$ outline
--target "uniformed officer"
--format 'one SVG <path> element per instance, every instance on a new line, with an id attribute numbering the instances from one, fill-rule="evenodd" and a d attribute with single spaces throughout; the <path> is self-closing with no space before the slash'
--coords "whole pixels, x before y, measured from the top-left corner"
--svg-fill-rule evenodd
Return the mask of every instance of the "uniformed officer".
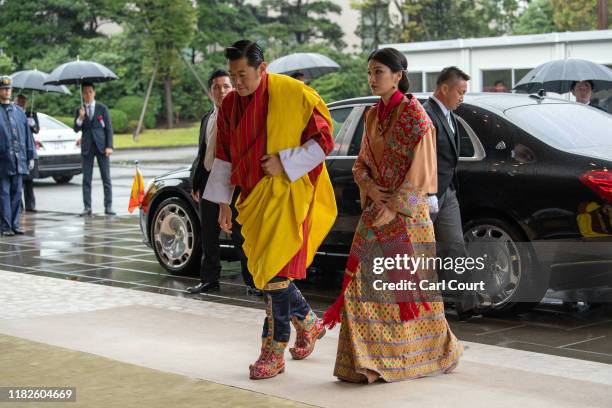
<path id="1" fill-rule="evenodd" d="M 36 154 L 31 133 L 24 112 L 11 103 L 12 81 L 9 76 L 0 76 L 0 231 L 2 236 L 13 236 L 17 234 L 23 234 L 24 230 L 20 226 L 20 215 L 21 209 L 20 205 L 22 193 L 22 177 L 28 174 L 33 167 Z"/>

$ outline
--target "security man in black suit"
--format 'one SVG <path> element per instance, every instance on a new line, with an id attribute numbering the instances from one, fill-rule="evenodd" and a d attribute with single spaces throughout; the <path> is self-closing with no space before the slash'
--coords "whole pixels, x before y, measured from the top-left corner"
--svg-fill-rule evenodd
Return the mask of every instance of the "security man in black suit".
<path id="1" fill-rule="evenodd" d="M 76 144 L 81 146 L 83 177 L 83 194 L 84 210 L 81 216 L 92 216 L 91 189 L 94 159 L 97 159 L 104 190 L 104 206 L 106 215 L 115 215 L 112 206 L 112 191 L 110 171 L 110 157 L 113 152 L 113 130 L 109 112 L 106 106 L 95 101 L 95 88 L 93 83 L 83 83 L 81 88 L 84 104 L 76 112 L 74 124 L 74 132 L 83 132 L 81 137 Z"/>
<path id="2" fill-rule="evenodd" d="M 199 203 L 203 254 L 201 263 L 200 274 L 201 281 L 198 285 L 186 288 L 189 293 L 205 293 L 220 290 L 219 282 L 221 269 L 220 256 L 220 226 L 218 222 L 219 210 L 219 205 L 201 198 L 214 161 L 216 145 L 216 127 L 217 115 L 223 99 L 233 88 L 227 71 L 221 70 L 215 70 L 208 79 L 209 96 L 213 102 L 213 109 L 206 113 L 202 119 L 200 129 L 198 154 L 193 163 L 191 171 L 192 193 L 193 199 Z M 241 264 L 242 277 L 249 291 L 258 294 L 247 266 L 247 259 L 242 249 L 243 239 L 241 235 L 240 225 L 235 220 L 237 214 L 234 204 L 240 189 L 236 189 L 232 205 L 234 215 L 232 233 L 232 240 L 238 253 Z"/>
<path id="3" fill-rule="evenodd" d="M 460 151 L 460 133 L 462 129 L 458 124 L 454 111 L 463 101 L 464 95 L 467 91 L 467 82 L 470 78 L 466 73 L 456 67 L 447 67 L 441 71 L 436 83 L 436 88 L 433 95 L 423 105 L 436 129 L 436 143 L 438 178 L 438 212 L 431 215 L 434 225 L 437 247 L 437 256 L 443 258 L 466 258 L 467 254 L 463 236 L 460 208 L 456 193 L 458 186 L 456 172 Z M 455 306 L 458 314 L 461 319 L 469 317 L 480 303 L 477 294 L 473 292 L 465 292 L 457 294 Z M 453 279 L 469 282 L 471 277 L 467 271 L 463 274 L 453 274 L 453 271 L 443 271 L 442 276 L 446 279 Z"/>

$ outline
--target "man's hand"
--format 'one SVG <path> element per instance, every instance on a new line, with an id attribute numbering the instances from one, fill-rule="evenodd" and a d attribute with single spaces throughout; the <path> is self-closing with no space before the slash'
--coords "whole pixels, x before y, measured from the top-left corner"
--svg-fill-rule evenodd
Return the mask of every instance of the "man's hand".
<path id="1" fill-rule="evenodd" d="M 387 203 L 390 198 L 392 194 L 386 189 L 374 183 L 368 190 L 367 194 L 378 206 L 382 206 Z"/>
<path id="2" fill-rule="evenodd" d="M 81 106 L 79 109 L 79 120 L 80 118 L 82 122 L 83 121 L 85 117 L 85 110 L 84 106 Z"/>
<path id="3" fill-rule="evenodd" d="M 199 190 L 197 191 L 192 190 L 191 192 L 191 196 L 195 202 L 199 202 L 200 200 L 200 192 Z"/>
<path id="4" fill-rule="evenodd" d="M 112 148 L 111 148 L 106 148 L 105 150 L 105 154 L 108 158 L 111 154 L 112 156 L 113 150 Z"/>
<path id="5" fill-rule="evenodd" d="M 374 227 L 379 227 L 387 224 L 392 221 L 395 217 L 396 216 L 396 212 L 390 209 L 385 205 L 383 205 L 379 211 L 372 225 Z"/>
<path id="6" fill-rule="evenodd" d="M 278 155 L 264 155 L 261 159 L 261 166 L 263 170 L 265 175 L 271 176 L 275 176 L 285 172 L 281 161 Z"/>
<path id="7" fill-rule="evenodd" d="M 29 160 L 28 165 L 28 170 L 31 171 L 34 169 L 35 163 L 34 159 L 30 159 L 32 160 Z"/>
<path id="8" fill-rule="evenodd" d="M 80 147 L 82 142 L 82 138 L 78 138 L 76 141 L 76 146 L 79 147 Z"/>
<path id="9" fill-rule="evenodd" d="M 220 203 L 220 208 L 218 220 L 220 225 L 221 229 L 227 233 L 231 233 L 232 225 L 232 213 L 231 209 L 229 205 L 224 203 Z"/>

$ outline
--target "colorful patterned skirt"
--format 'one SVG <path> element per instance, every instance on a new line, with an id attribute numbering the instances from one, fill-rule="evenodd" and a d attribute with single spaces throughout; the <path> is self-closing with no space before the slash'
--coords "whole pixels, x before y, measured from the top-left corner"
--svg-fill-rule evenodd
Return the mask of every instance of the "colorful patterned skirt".
<path id="1" fill-rule="evenodd" d="M 431 311 L 427 311 L 419 305 L 421 315 L 413 321 L 400 322 L 398 305 L 391 303 L 386 304 L 360 301 L 359 296 L 361 281 L 356 277 L 346 290 L 344 307 L 334 375 L 343 380 L 354 382 L 373 382 L 379 379 L 391 382 L 451 372 L 457 365 L 463 349 L 450 329 L 444 313 L 444 306 L 442 302 L 430 302 Z"/>
<path id="2" fill-rule="evenodd" d="M 366 382 L 370 383 L 379 379 L 391 382 L 451 372 L 457 365 L 463 351 L 463 347 L 451 331 L 446 319 L 441 295 L 436 291 L 429 292 L 429 299 L 437 299 L 429 302 L 431 310 L 427 310 L 418 302 L 420 316 L 412 320 L 401 322 L 398 304 L 392 301 L 378 301 L 371 295 L 372 273 L 370 265 L 362 263 L 344 292 L 344 306 L 334 375 L 343 380 L 354 382 Z M 416 213 L 420 215 L 409 220 L 408 231 L 414 245 L 434 242 L 433 227 L 426 210 Z M 435 271 L 421 270 L 420 276 L 435 279 Z M 371 239 L 368 233 L 363 233 L 364 239 Z M 429 255 L 436 253 L 433 249 Z"/>

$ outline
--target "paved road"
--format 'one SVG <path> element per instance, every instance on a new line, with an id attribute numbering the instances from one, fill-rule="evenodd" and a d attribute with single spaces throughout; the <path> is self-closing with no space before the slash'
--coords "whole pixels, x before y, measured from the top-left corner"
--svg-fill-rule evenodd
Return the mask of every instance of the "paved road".
<path id="1" fill-rule="evenodd" d="M 113 185 L 113 206 L 116 212 L 121 215 L 128 214 L 127 207 L 134 175 L 134 160 L 139 160 L 139 165 L 147 185 L 155 177 L 186 165 L 190 165 L 197 152 L 197 147 L 189 147 L 185 148 L 175 148 L 140 150 L 132 150 L 118 151 L 113 154 L 111 161 L 111 173 Z M 83 210 L 81 185 L 83 176 L 79 175 L 73 178 L 69 184 L 63 185 L 58 185 L 50 178 L 35 180 L 35 191 L 38 210 L 55 211 L 78 214 Z M 92 204 L 94 213 L 103 213 L 104 208 L 103 201 L 103 191 L 101 178 L 96 163 L 94 170 L 92 193 Z"/>

